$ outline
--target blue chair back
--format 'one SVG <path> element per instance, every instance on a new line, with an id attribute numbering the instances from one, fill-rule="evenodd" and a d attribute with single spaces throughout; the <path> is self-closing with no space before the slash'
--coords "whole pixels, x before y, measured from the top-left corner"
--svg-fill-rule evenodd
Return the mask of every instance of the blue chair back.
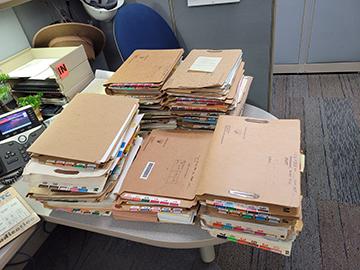
<path id="1" fill-rule="evenodd" d="M 175 49 L 180 48 L 178 40 L 167 23 L 159 14 L 149 7 L 145 5 L 137 3 L 130 4 L 127 4 L 119 9 L 115 17 L 113 27 L 115 42 L 124 61 L 132 54 L 132 52 L 137 49 Z"/>

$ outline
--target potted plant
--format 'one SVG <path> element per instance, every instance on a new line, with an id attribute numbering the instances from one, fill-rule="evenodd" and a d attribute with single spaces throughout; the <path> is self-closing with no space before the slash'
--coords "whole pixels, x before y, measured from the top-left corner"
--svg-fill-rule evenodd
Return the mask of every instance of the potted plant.
<path id="1" fill-rule="evenodd" d="M 38 118 L 38 119 L 42 120 L 42 116 L 40 110 L 41 103 L 41 99 L 43 95 L 44 94 L 40 92 L 35 95 L 31 95 L 23 97 L 19 97 L 17 100 L 18 106 L 21 107 L 25 106 L 30 105 L 32 106 Z"/>
<path id="2" fill-rule="evenodd" d="M 0 73 L 0 101 L 1 105 L 6 111 L 10 111 L 10 109 L 6 106 L 9 102 L 13 100 L 12 96 L 10 92 L 11 88 L 9 84 L 8 85 L 9 76 L 7 75 L 8 74 Z"/>

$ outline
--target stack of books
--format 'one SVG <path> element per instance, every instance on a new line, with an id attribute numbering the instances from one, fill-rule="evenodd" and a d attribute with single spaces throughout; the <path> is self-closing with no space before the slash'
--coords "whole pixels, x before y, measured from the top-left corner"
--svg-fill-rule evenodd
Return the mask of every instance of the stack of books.
<path id="1" fill-rule="evenodd" d="M 302 228 L 301 203 L 302 198 L 300 178 L 302 159 L 300 152 L 300 124 L 298 120 L 264 120 L 232 116 L 220 116 L 214 133 L 195 131 L 152 131 L 144 143 L 144 147 L 139 151 L 138 156 L 123 183 L 113 207 L 113 218 L 128 220 L 181 223 L 192 223 L 197 212 L 197 204 L 200 205 L 199 215 L 201 227 L 215 237 L 290 256 L 292 244 Z"/>
<path id="2" fill-rule="evenodd" d="M 31 159 L 23 171 L 24 181 L 29 183 L 29 196 L 42 202 L 45 207 L 80 213 L 110 214 L 113 201 L 108 197 L 116 190 L 119 179 L 123 179 L 133 160 L 143 140 L 137 136 L 142 115 L 138 115 L 138 100 L 132 98 L 83 93 L 77 95 L 53 121 L 28 150 L 31 154 Z"/>
<path id="3" fill-rule="evenodd" d="M 176 128 L 176 121 L 170 113 L 164 110 L 162 103 L 165 96 L 161 89 L 165 82 L 180 62 L 183 54 L 183 49 L 175 49 L 173 50 L 136 50 L 121 66 L 105 84 L 106 88 L 106 93 L 110 95 L 117 95 L 130 96 L 139 99 L 140 105 L 140 110 L 144 115 L 141 126 L 142 130 L 149 130 L 157 128 L 168 128 L 166 129 Z"/>
<path id="4" fill-rule="evenodd" d="M 241 109 L 236 112 L 241 114 L 241 110 L 244 104 L 252 81 L 252 77 L 244 76 L 244 63 L 242 60 L 242 50 L 237 49 L 235 50 L 192 50 L 183 62 L 179 66 L 165 84 L 163 90 L 167 95 L 164 104 L 172 113 L 176 118 L 178 127 L 189 129 L 214 129 L 219 115 L 230 114 L 238 107 Z"/>

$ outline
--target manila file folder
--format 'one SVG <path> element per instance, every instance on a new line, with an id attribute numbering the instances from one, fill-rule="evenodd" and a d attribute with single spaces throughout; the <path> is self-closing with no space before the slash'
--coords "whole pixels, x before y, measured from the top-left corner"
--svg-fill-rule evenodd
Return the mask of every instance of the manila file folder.
<path id="1" fill-rule="evenodd" d="M 154 130 L 145 140 L 142 147 L 139 151 L 138 155 L 131 167 L 121 189 L 120 194 L 128 193 L 143 194 L 159 197 L 177 198 L 181 201 L 179 206 L 188 208 L 196 204 L 195 196 L 202 165 L 206 157 L 207 150 L 212 136 L 211 132 L 195 132 Z"/>
<path id="2" fill-rule="evenodd" d="M 219 199 L 221 200 L 248 203 L 255 205 L 265 205 L 275 212 L 281 211 L 283 215 L 298 216 L 301 203 L 300 178 L 300 125 L 298 120 L 265 120 L 253 119 L 235 116 L 220 116 L 214 134 L 198 132 L 153 131 L 146 140 L 124 182 L 120 195 L 125 192 L 185 199 L 190 201 Z"/>
<path id="3" fill-rule="evenodd" d="M 96 94 L 81 93 L 75 96 L 74 98 L 54 120 L 51 124 L 30 147 L 27 151 L 39 156 L 46 156 L 60 159 L 80 161 L 90 163 L 101 164 L 107 162 L 113 149 L 138 109 L 138 99 L 116 96 L 111 96 Z"/>
<path id="4" fill-rule="evenodd" d="M 183 88 L 187 89 L 196 88 L 221 87 L 225 83 L 228 76 L 230 72 L 236 64 L 238 60 L 242 55 L 242 50 L 238 49 L 232 50 L 192 50 L 183 62 L 177 68 L 167 81 L 163 87 L 164 90 L 169 89 L 174 89 Z M 189 70 L 193 64 L 199 57 L 217 58 L 221 59 L 213 72 L 201 72 Z"/>
<path id="5" fill-rule="evenodd" d="M 112 84 L 133 83 L 152 83 L 159 84 L 163 83 L 175 67 L 179 62 L 183 54 L 184 50 L 182 49 L 173 49 L 171 50 L 136 50 L 113 75 L 105 84 L 106 85 Z"/>
<path id="6" fill-rule="evenodd" d="M 301 204 L 300 167 L 300 120 L 264 120 L 247 118 L 235 116 L 220 116 L 217 126 L 212 139 L 197 190 L 197 195 L 203 199 L 211 199 L 215 198 L 237 200 L 268 205 L 283 206 L 284 212 L 298 215 Z"/>

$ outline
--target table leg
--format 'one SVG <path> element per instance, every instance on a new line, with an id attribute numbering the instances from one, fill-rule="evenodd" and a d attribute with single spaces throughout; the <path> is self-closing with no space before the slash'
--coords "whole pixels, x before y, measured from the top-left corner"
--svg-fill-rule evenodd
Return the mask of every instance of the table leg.
<path id="1" fill-rule="evenodd" d="M 199 248 L 200 252 L 200 254 L 201 258 L 204 263 L 209 263 L 213 261 L 214 261 L 215 257 L 215 251 L 214 246 L 205 246 L 207 247 L 203 247 Z"/>

